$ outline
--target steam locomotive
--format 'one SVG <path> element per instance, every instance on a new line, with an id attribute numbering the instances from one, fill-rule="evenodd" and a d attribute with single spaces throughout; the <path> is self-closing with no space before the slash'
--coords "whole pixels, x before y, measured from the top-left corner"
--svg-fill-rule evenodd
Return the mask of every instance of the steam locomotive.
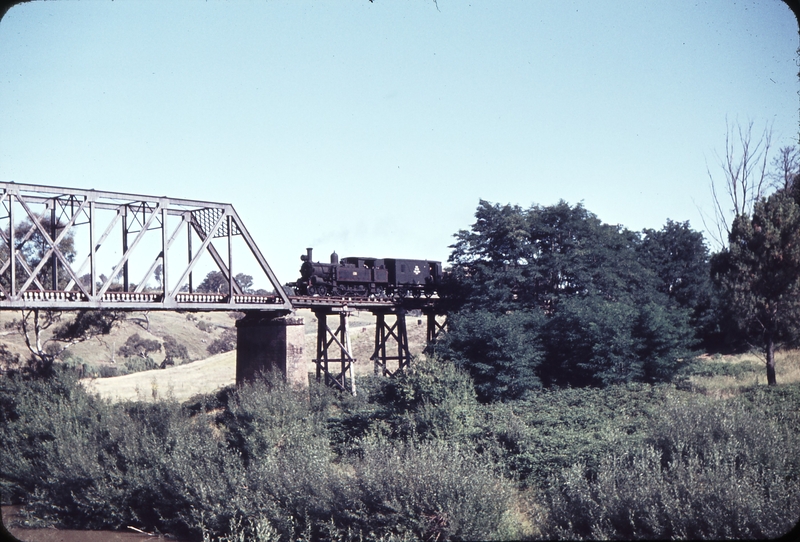
<path id="1" fill-rule="evenodd" d="M 340 260 L 336 252 L 331 254 L 330 263 L 314 262 L 312 258 L 312 248 L 307 248 L 307 254 L 301 256 L 302 264 L 300 270 L 301 277 L 293 286 L 297 295 L 342 296 L 364 297 L 373 296 L 378 297 L 397 296 L 401 297 L 412 296 L 417 298 L 423 295 L 430 297 L 436 292 L 442 277 L 442 264 L 437 261 L 398 259 L 388 258 L 381 259 L 361 257 L 348 257 Z"/>

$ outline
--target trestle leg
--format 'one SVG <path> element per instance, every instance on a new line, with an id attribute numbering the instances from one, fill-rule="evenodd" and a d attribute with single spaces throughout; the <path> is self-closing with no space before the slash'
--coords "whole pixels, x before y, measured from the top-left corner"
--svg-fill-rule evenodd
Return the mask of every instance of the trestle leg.
<path id="1" fill-rule="evenodd" d="M 316 358 L 313 360 L 316 366 L 316 378 L 319 383 L 322 379 L 323 374 L 326 385 L 338 388 L 356 395 L 356 388 L 354 374 L 354 365 L 356 361 L 353 357 L 349 334 L 348 317 L 351 312 L 344 308 L 339 312 L 339 327 L 333 332 L 327 324 L 327 310 L 314 311 L 318 322 Z M 331 350 L 331 346 L 335 343 L 338 347 L 340 356 L 336 357 L 331 355 L 335 350 Z M 333 374 L 330 369 L 338 363 L 338 374 Z"/>
<path id="2" fill-rule="evenodd" d="M 426 346 L 425 351 L 425 355 L 432 355 L 435 351 L 435 345 L 439 336 L 446 326 L 446 316 L 444 321 L 440 324 L 436 319 L 437 316 L 435 312 L 426 312 L 427 320 Z"/>
<path id="3" fill-rule="evenodd" d="M 411 355 L 409 349 L 406 322 L 406 313 L 402 308 L 395 313 L 396 319 L 394 324 L 390 326 L 385 322 L 385 312 L 376 312 L 376 321 L 375 348 L 371 358 L 374 363 L 374 370 L 376 375 L 391 376 L 404 369 L 411 363 Z M 397 346 L 397 356 L 387 356 L 387 342 L 392 338 Z M 388 361 L 397 361 L 397 367 L 393 372 L 388 365 Z"/>

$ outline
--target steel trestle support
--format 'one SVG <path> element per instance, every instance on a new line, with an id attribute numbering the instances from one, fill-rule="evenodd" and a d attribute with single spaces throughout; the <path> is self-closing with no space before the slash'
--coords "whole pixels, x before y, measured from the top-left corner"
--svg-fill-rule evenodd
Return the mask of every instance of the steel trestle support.
<path id="1" fill-rule="evenodd" d="M 316 357 L 313 361 L 316 366 L 316 378 L 318 382 L 322 381 L 323 373 L 326 386 L 333 386 L 356 395 L 356 390 L 354 374 L 354 365 L 356 361 L 352 354 L 349 332 L 348 321 L 351 311 L 345 306 L 338 310 L 339 318 L 339 326 L 334 333 L 327 324 L 328 309 L 313 310 L 318 322 Z M 331 366 L 338 364 L 338 374 L 331 373 Z M 338 347 L 338 354 L 337 358 L 335 352 Z"/>
<path id="2" fill-rule="evenodd" d="M 385 316 L 393 312 L 378 310 L 372 310 L 376 317 L 375 348 L 371 358 L 374 363 L 374 371 L 376 375 L 392 376 L 406 368 L 413 361 L 409 350 L 409 346 L 406 322 L 406 310 L 399 306 L 394 312 L 396 319 L 395 323 L 391 326 L 386 323 Z M 392 338 L 397 348 L 397 355 L 388 355 L 387 350 L 387 344 Z M 388 365 L 389 361 L 397 361 L 397 366 L 396 370 L 391 370 Z"/>

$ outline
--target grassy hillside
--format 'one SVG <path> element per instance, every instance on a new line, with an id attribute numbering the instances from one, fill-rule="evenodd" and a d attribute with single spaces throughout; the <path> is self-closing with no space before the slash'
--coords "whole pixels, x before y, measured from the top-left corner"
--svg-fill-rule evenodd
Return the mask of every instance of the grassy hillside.
<path id="1" fill-rule="evenodd" d="M 170 394 L 177 400 L 184 400 L 198 393 L 207 393 L 235 382 L 235 352 L 209 357 L 208 346 L 226 330 L 236 328 L 234 315 L 224 312 L 193 313 L 159 312 L 142 313 L 134 311 L 108 335 L 70 346 L 62 357 L 72 365 L 84 366 L 88 377 L 84 380 L 88 388 L 112 399 L 152 399 L 153 395 L 164 397 Z M 125 361 L 117 352 L 133 333 L 145 339 L 163 342 L 164 337 L 171 336 L 188 349 L 189 359 L 174 367 L 101 378 L 115 371 L 122 373 L 126 372 Z M 375 318 L 370 312 L 354 312 L 348 320 L 353 354 L 356 359 L 356 374 L 364 375 L 373 373 L 373 363 L 369 360 L 374 348 Z M 22 359 L 27 358 L 29 353 L 20 334 L 7 326 L 20 317 L 20 312 L 1 312 L 0 317 L 0 341 L 13 353 L 19 354 Z M 304 346 L 309 373 L 314 374 L 315 370 L 317 319 L 310 310 L 299 310 L 296 315 L 304 318 L 306 339 Z M 413 356 L 421 356 L 425 345 L 426 321 L 423 317 L 407 316 L 410 349 Z M 339 324 L 339 315 L 330 315 L 327 319 L 328 326 L 335 331 Z M 159 365 L 164 357 L 164 350 L 150 355 Z M 391 316 L 386 318 L 389 325 L 395 323 Z M 45 339 L 49 337 L 49 330 L 44 333 Z M 68 319 L 71 315 L 64 313 L 63 318 Z"/>
<path id="2" fill-rule="evenodd" d="M 113 400 L 152 400 L 162 398 L 173 398 L 179 401 L 184 401 L 198 394 L 212 393 L 218 389 L 235 383 L 235 351 L 215 355 L 198 361 L 165 369 L 159 369 L 106 378 L 88 378 L 81 381 L 88 391 Z"/>
<path id="3" fill-rule="evenodd" d="M 148 313 L 138 312 L 129 313 L 126 320 L 115 327 L 109 335 L 104 336 L 70 346 L 62 357 L 71 358 L 73 364 L 86 363 L 88 371 L 97 372 L 104 366 L 113 366 L 121 361 L 117 353 L 119 349 L 131 335 L 138 334 L 143 338 L 162 342 L 165 336 L 170 335 L 187 348 L 190 362 L 208 357 L 207 346 L 221 335 L 225 329 L 233 328 L 236 320 L 227 312 L 186 313 L 153 311 Z M 21 313 L 17 311 L 1 311 L 0 316 L 0 340 L 8 349 L 24 358 L 28 357 L 29 353 L 20 334 L 9 328 L 13 321 L 20 319 Z M 164 359 L 164 349 L 152 355 L 153 360 L 159 363 Z M 65 321 L 72 317 L 66 312 L 61 315 Z M 49 338 L 51 330 L 44 330 L 44 339 Z"/>
<path id="4" fill-rule="evenodd" d="M 183 365 L 107 378 L 89 378 L 82 380 L 88 389 L 113 400 L 151 400 L 155 397 L 171 397 L 183 401 L 198 393 L 209 393 L 235 382 L 235 352 L 228 352 Z M 356 375 L 372 374 L 374 365 L 369 360 L 374 348 L 375 320 L 371 313 L 362 312 L 351 315 L 348 323 L 354 356 L 357 360 Z M 159 313 L 155 319 L 151 314 L 151 330 L 174 336 L 181 342 L 192 336 L 197 336 L 196 327 L 184 317 L 175 313 Z M 304 349 L 308 362 L 307 367 L 310 374 L 315 374 L 315 365 L 312 361 L 316 354 L 317 321 L 311 310 L 299 310 L 296 315 L 304 318 L 306 339 Z M 424 318 L 407 317 L 410 348 L 413 356 L 421 356 L 425 345 L 426 327 Z M 198 321 L 213 322 L 218 328 L 202 337 L 207 341 L 200 345 L 205 346 L 211 337 L 219 334 L 225 325 L 232 326 L 234 321 L 223 313 L 196 314 Z M 141 328 L 132 324 L 129 319 L 107 342 L 117 340 L 123 342 L 132 333 L 141 333 Z M 108 351 L 98 347 L 93 355 L 90 345 L 80 345 L 88 351 L 88 356 L 108 356 Z M 339 316 L 328 316 L 327 325 L 335 331 L 339 324 Z M 394 319 L 387 318 L 390 326 Z M 199 350 L 198 344 L 194 344 L 195 351 Z"/>

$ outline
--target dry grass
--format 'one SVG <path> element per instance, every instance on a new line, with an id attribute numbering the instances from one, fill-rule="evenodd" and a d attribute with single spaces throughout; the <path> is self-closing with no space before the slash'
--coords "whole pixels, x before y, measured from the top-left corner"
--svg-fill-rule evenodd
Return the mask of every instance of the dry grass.
<path id="1" fill-rule="evenodd" d="M 170 335 L 187 348 L 190 360 L 199 360 L 208 357 L 207 346 L 222 334 L 225 329 L 234 327 L 236 321 L 226 312 L 188 313 L 153 311 L 146 315 L 141 312 L 128 313 L 126 320 L 117 325 L 110 334 L 70 346 L 62 357 L 70 356 L 81 359 L 85 363 L 96 368 L 121 362 L 116 353 L 131 335 L 139 334 L 142 338 L 161 341 L 165 336 Z M 20 318 L 20 311 L 0 311 L 0 343 L 4 344 L 11 352 L 19 354 L 21 359 L 27 359 L 30 355 L 20 334 L 13 330 L 5 329 L 5 325 Z M 160 364 L 165 354 L 163 350 L 152 355 L 153 360 Z M 42 333 L 45 340 L 50 337 L 50 329 Z M 71 315 L 65 312 L 62 318 L 69 319 Z M 200 328 L 205 327 L 206 331 Z"/>
<path id="2" fill-rule="evenodd" d="M 160 397 L 171 397 L 182 402 L 199 393 L 209 393 L 235 382 L 235 352 L 229 352 L 191 363 L 160 370 L 155 370 L 108 378 L 84 379 L 84 384 L 88 389 L 112 400 L 152 400 L 153 396 Z M 364 375 L 373 373 L 373 363 L 369 360 L 374 350 L 375 330 L 375 317 L 369 312 L 352 313 L 348 321 L 353 354 L 357 361 L 355 368 L 356 375 Z M 184 344 L 197 335 L 196 326 L 182 315 L 175 313 L 161 313 L 151 316 L 151 331 L 168 333 Z M 312 360 L 316 355 L 317 320 L 310 310 L 299 310 L 296 315 L 305 318 L 305 341 L 304 348 L 308 372 L 313 375 L 317 369 Z M 413 356 L 422 356 L 426 338 L 426 318 L 407 316 L 407 324 L 410 350 Z M 196 315 L 209 322 L 216 320 L 222 325 L 234 322 L 224 313 Z M 334 332 L 339 325 L 338 314 L 327 318 L 328 325 Z M 394 317 L 387 317 L 387 325 L 394 325 Z M 139 330 L 127 329 L 128 335 Z M 126 336 L 124 331 L 116 337 Z"/>
<path id="3" fill-rule="evenodd" d="M 754 353 L 744 353 L 746 354 L 727 355 L 701 356 L 700 360 L 713 364 L 729 364 L 733 366 L 739 365 L 743 368 L 738 376 L 724 375 L 702 376 L 696 375 L 690 377 L 689 381 L 693 388 L 707 395 L 717 398 L 727 398 L 740 393 L 743 389 L 758 385 L 767 385 L 765 361 L 764 357 Z M 776 352 L 776 379 L 779 384 L 783 384 L 800 382 L 800 349 Z"/>
<path id="4" fill-rule="evenodd" d="M 165 369 L 158 369 L 109 378 L 82 379 L 82 383 L 88 390 L 112 401 L 127 400 L 153 400 L 161 398 L 173 398 L 178 401 L 184 401 L 200 393 L 211 393 L 221 388 L 235 383 L 235 370 L 236 356 L 235 352 L 226 352 L 195 362 Z"/>

